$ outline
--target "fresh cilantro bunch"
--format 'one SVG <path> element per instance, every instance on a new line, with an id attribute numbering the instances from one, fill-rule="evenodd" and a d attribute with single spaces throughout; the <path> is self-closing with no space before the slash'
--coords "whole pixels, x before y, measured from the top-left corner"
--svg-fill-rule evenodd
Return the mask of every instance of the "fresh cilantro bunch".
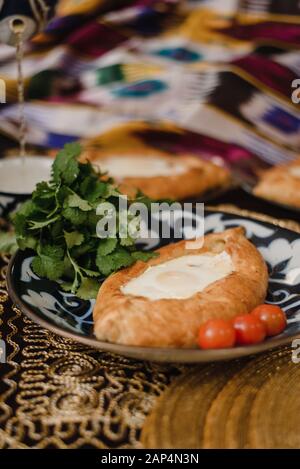
<path id="1" fill-rule="evenodd" d="M 135 240 L 129 237 L 121 238 L 117 232 L 116 237 L 103 239 L 96 237 L 96 226 L 101 216 L 97 216 L 96 209 L 100 203 L 109 202 L 118 208 L 118 200 L 121 195 L 114 185 L 112 179 L 104 179 L 94 168 L 90 163 L 82 163 L 78 161 L 81 151 L 80 144 L 72 143 L 66 145 L 58 154 L 52 166 L 52 177 L 50 182 L 42 182 L 37 185 L 31 199 L 25 202 L 15 214 L 13 218 L 17 242 L 20 249 L 24 250 L 29 248 L 36 252 L 32 265 L 33 270 L 38 276 L 47 278 L 54 281 L 60 280 L 64 290 L 76 294 L 83 299 L 95 298 L 99 288 L 100 279 L 107 276 L 123 267 L 129 266 L 137 260 L 146 261 L 155 254 L 138 251 L 135 246 Z"/>

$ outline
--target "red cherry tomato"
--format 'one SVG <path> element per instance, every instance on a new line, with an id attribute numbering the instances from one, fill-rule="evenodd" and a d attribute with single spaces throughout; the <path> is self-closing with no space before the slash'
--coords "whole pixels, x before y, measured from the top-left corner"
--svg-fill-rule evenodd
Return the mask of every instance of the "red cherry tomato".
<path id="1" fill-rule="evenodd" d="M 233 325 L 229 322 L 222 319 L 213 319 L 208 321 L 201 326 L 199 330 L 198 343 L 199 347 L 203 349 L 214 349 L 229 348 L 235 345 L 236 336 L 235 331 Z"/>
<path id="2" fill-rule="evenodd" d="M 236 338 L 237 344 L 242 345 L 250 345 L 262 342 L 266 336 L 266 329 L 264 324 L 259 318 L 254 315 L 247 314 L 236 317 L 233 321 L 233 326 L 236 332 Z"/>
<path id="3" fill-rule="evenodd" d="M 271 305 L 264 304 L 257 307 L 253 310 L 251 314 L 255 316 L 261 320 L 265 325 L 267 336 L 274 336 L 280 334 L 286 327 L 287 322 L 285 314 L 279 306 Z"/>

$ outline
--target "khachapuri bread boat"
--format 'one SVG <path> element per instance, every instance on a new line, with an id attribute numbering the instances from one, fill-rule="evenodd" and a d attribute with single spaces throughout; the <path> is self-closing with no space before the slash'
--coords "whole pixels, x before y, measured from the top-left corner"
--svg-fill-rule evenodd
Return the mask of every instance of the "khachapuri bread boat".
<path id="1" fill-rule="evenodd" d="M 271 201 L 298 208 L 300 208 L 300 158 L 287 164 L 271 168 L 263 173 L 258 184 L 254 189 L 254 194 Z"/>
<path id="2" fill-rule="evenodd" d="M 244 228 L 238 227 L 220 233 L 205 235 L 202 247 L 195 244 L 195 248 L 191 249 L 191 242 L 182 241 L 163 247 L 157 251 L 159 256 L 146 262 L 139 262 L 108 277 L 100 287 L 93 314 L 94 322 L 94 332 L 98 340 L 127 345 L 150 347 L 196 347 L 199 327 L 209 319 L 222 318 L 227 320 L 250 311 L 265 300 L 268 282 L 268 273 L 266 263 L 257 249 L 245 236 Z"/>
<path id="3" fill-rule="evenodd" d="M 94 165 L 99 167 L 101 172 L 105 172 L 116 181 L 121 192 L 130 196 L 135 194 L 137 190 L 141 191 L 147 196 L 155 200 L 162 199 L 167 199 L 182 200 L 201 195 L 212 190 L 222 188 L 230 184 L 230 175 L 227 169 L 212 162 L 200 158 L 194 155 L 172 155 L 160 152 L 142 152 L 138 154 L 134 153 L 110 154 L 93 149 L 91 150 L 85 150 L 81 160 L 88 160 Z"/>

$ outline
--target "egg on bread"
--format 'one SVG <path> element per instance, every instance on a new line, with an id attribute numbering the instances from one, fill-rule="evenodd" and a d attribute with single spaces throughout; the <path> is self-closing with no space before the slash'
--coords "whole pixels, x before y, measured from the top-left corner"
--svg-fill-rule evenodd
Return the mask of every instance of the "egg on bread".
<path id="1" fill-rule="evenodd" d="M 125 345 L 149 347 L 196 347 L 199 327 L 209 319 L 217 318 L 230 319 L 250 311 L 265 300 L 268 283 L 268 273 L 266 263 L 257 249 L 245 236 L 245 231 L 241 226 L 218 233 L 205 235 L 203 246 L 192 249 L 186 240 L 167 245 L 158 250 L 159 256 L 146 262 L 139 262 L 110 276 L 101 285 L 93 312 L 94 324 L 94 333 L 99 340 Z"/>

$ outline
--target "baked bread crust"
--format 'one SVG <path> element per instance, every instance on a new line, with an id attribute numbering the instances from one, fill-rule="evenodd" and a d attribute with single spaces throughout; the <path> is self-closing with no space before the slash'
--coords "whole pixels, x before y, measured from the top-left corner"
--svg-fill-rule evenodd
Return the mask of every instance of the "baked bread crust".
<path id="1" fill-rule="evenodd" d="M 160 152 L 142 150 L 140 154 L 130 153 L 123 153 L 117 156 L 142 158 L 159 157 L 171 162 L 177 161 L 186 165 L 186 172 L 169 176 L 141 177 L 126 177 L 117 183 L 121 192 L 131 197 L 139 190 L 149 197 L 156 200 L 161 199 L 169 199 L 182 200 L 201 195 L 210 190 L 229 185 L 231 178 L 228 170 L 211 162 L 202 159 L 193 155 L 188 154 L 177 156 L 173 156 Z M 111 154 L 103 153 L 99 150 L 91 149 L 86 149 L 82 156 L 82 160 L 87 160 L 100 163 L 101 168 L 101 161 L 109 158 L 116 154 Z"/>
<path id="2" fill-rule="evenodd" d="M 291 168 L 299 168 L 300 172 L 300 158 L 292 162 L 282 166 L 277 166 L 264 172 L 258 184 L 254 189 L 254 194 L 265 199 L 279 203 L 295 207 L 300 209 L 300 177 L 297 177 L 290 173 Z"/>
<path id="3" fill-rule="evenodd" d="M 152 347 L 196 347 L 198 331 L 201 324 L 212 318 L 219 318 L 230 319 L 236 316 L 250 311 L 265 300 L 268 282 L 268 274 L 265 262 L 255 246 L 245 238 L 243 227 L 239 227 L 217 234 L 205 235 L 203 248 L 194 250 L 186 249 L 186 241 L 181 241 L 164 247 L 158 250 L 159 256 L 145 263 L 140 261 L 132 266 L 114 274 L 104 281 L 99 291 L 93 313 L 94 323 L 94 333 L 99 340 L 126 345 Z M 130 295 L 126 295 L 121 291 L 121 287 L 127 284 L 131 279 L 140 275 L 151 265 L 156 265 L 181 256 L 189 254 L 219 253 L 225 250 L 231 257 L 235 271 L 225 278 L 211 284 L 202 291 L 186 299 L 164 299 L 151 301 L 146 298 Z"/>

